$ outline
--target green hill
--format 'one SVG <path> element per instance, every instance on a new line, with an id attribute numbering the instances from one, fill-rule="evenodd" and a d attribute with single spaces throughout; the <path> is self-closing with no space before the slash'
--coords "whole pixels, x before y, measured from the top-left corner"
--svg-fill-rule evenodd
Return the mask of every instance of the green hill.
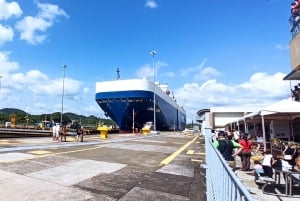
<path id="1" fill-rule="evenodd" d="M 52 121 L 56 122 L 60 122 L 61 117 L 61 113 L 60 112 L 56 112 L 51 114 L 47 114 L 33 115 L 26 113 L 25 111 L 13 108 L 2 108 L 4 109 L 0 109 L 0 126 L 2 123 L 2 125 L 11 120 L 12 115 L 15 115 L 17 118 L 17 124 L 33 124 L 38 123 L 44 120 Z M 103 123 L 107 125 L 115 125 L 115 123 L 110 119 L 102 119 L 97 117 L 93 115 L 88 116 L 80 115 L 72 113 L 64 113 L 63 116 L 62 121 L 63 119 L 63 124 L 65 125 L 72 122 L 72 120 L 74 120 L 80 123 L 84 126 L 96 126 L 100 123 Z"/>

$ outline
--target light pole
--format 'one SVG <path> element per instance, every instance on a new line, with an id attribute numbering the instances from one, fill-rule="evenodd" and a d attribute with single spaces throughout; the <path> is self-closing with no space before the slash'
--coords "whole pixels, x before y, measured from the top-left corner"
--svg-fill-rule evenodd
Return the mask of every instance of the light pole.
<path id="1" fill-rule="evenodd" d="M 63 78 L 62 93 L 62 100 L 61 113 L 60 126 L 62 126 L 63 118 L 63 107 L 64 93 L 64 84 L 65 74 L 65 70 L 67 67 L 67 65 L 65 64 L 62 65 L 63 71 Z"/>
<path id="2" fill-rule="evenodd" d="M 153 95 L 154 93 L 153 98 L 153 116 L 154 114 L 153 119 L 154 117 L 153 124 L 153 128 L 155 132 L 156 130 L 156 99 L 155 90 L 156 86 L 155 81 L 155 58 L 154 58 L 157 53 L 157 52 L 153 50 L 153 51 L 150 52 L 150 53 L 152 56 L 152 63 L 154 75 L 153 76 L 154 88 Z"/>

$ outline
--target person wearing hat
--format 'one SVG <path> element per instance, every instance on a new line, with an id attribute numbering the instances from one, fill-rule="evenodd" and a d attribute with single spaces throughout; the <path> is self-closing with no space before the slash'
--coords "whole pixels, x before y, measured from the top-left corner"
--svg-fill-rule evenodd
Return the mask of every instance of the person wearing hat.
<path id="1" fill-rule="evenodd" d="M 233 140 L 232 139 L 232 135 L 227 135 L 227 132 L 221 132 L 218 134 L 218 138 L 213 144 L 215 148 L 217 148 L 223 157 L 227 162 L 230 167 L 234 170 L 236 169 L 235 159 L 234 157 L 239 154 L 242 150 L 242 149 L 241 145 Z M 235 147 L 240 149 L 235 153 L 234 152 Z"/>

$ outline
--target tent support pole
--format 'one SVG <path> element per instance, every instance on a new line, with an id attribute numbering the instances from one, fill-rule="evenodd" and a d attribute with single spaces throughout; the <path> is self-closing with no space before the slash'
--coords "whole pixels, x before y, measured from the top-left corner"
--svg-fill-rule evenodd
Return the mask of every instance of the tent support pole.
<path id="1" fill-rule="evenodd" d="M 263 138 L 264 152 L 266 151 L 266 134 L 265 130 L 264 117 L 265 116 L 261 115 L 262 120 L 262 124 Z"/>

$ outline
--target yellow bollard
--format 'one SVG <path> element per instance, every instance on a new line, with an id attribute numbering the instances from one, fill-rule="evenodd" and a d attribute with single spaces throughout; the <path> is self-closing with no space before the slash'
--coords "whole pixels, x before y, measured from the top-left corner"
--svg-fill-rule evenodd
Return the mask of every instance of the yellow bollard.
<path id="1" fill-rule="evenodd" d="M 148 135 L 150 133 L 150 129 L 146 127 L 142 128 L 142 131 L 144 135 Z"/>
<path id="2" fill-rule="evenodd" d="M 100 126 L 96 129 L 100 131 L 100 138 L 105 139 L 107 138 L 107 134 L 110 129 L 110 128 L 104 125 L 102 126 Z"/>

